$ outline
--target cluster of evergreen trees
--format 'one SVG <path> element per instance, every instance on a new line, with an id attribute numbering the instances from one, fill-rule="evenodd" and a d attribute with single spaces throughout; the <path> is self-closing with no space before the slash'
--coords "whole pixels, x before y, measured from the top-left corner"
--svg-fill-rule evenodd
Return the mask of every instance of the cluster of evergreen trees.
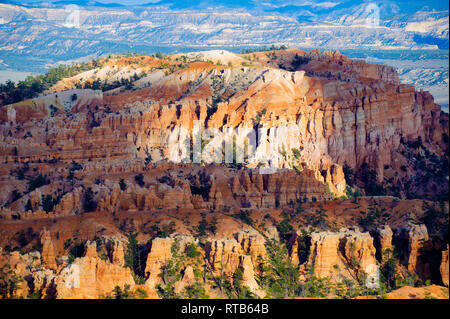
<path id="1" fill-rule="evenodd" d="M 256 52 L 269 51 L 273 51 L 284 50 L 288 49 L 288 47 L 284 45 L 279 46 L 273 45 L 269 46 L 271 47 L 264 46 L 259 48 L 252 49 L 250 48 L 246 49 L 242 49 L 241 52 L 243 54 L 248 54 Z"/>
<path id="2" fill-rule="evenodd" d="M 90 70 L 101 66 L 100 60 L 93 60 L 92 62 L 69 65 L 59 65 L 58 67 L 50 68 L 45 74 L 34 76 L 29 76 L 24 80 L 17 83 L 10 80 L 3 84 L 0 84 L 0 97 L 2 101 L 0 105 L 4 105 L 18 102 L 27 99 L 35 97 L 40 93 L 54 85 L 60 80 L 64 78 L 73 76 L 82 72 Z"/>
<path id="3" fill-rule="evenodd" d="M 81 83 L 76 83 L 75 86 L 80 89 L 82 88 L 87 89 L 89 89 L 107 91 L 123 86 L 128 90 L 132 89 L 133 87 L 133 82 L 141 78 L 147 74 L 144 72 L 139 75 L 138 76 L 135 72 L 134 75 L 129 78 L 121 78 L 120 80 L 116 80 L 112 82 L 109 82 L 105 79 L 103 82 L 99 79 L 94 80 L 93 82 L 88 82 L 90 81 L 85 82 L 82 86 Z"/>

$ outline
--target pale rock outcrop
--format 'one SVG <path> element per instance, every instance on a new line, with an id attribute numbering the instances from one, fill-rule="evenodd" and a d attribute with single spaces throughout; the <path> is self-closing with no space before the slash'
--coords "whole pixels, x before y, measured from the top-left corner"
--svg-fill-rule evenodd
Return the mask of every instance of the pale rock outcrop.
<path id="1" fill-rule="evenodd" d="M 53 285 L 55 286 L 56 296 L 59 299 L 86 298 L 97 298 L 101 296 L 105 296 L 110 295 L 115 287 L 118 286 L 123 290 L 127 285 L 132 290 L 135 284 L 130 269 L 99 259 L 97 255 L 95 242 L 88 242 L 86 245 L 85 255 L 81 258 L 76 258 L 74 262 L 63 268 L 59 274 L 54 278 Z"/>
<path id="2" fill-rule="evenodd" d="M 358 231 L 349 231 L 343 239 L 341 239 L 340 245 L 340 249 L 343 255 L 345 263 L 354 278 L 359 279 L 365 279 L 366 283 L 371 282 L 373 278 L 375 283 L 378 284 L 379 278 L 379 271 L 376 259 L 376 250 L 373 244 L 373 239 L 369 233 L 367 232 L 362 233 Z"/>
<path id="3" fill-rule="evenodd" d="M 84 257 L 89 258 L 96 258 L 98 257 L 97 252 L 97 245 L 95 241 L 87 241 L 85 244 L 85 246 Z"/>
<path id="4" fill-rule="evenodd" d="M 255 278 L 255 275 L 253 263 L 251 257 L 247 255 L 241 255 L 239 259 L 239 268 L 242 272 L 242 285 L 248 287 L 252 293 L 262 298 L 265 296 L 265 292 L 260 289 L 258 284 Z"/>
<path id="5" fill-rule="evenodd" d="M 75 189 L 74 188 L 73 192 L 70 192 L 64 195 L 56 206 L 54 207 L 54 211 L 55 215 L 62 216 L 68 216 L 72 214 L 77 211 L 80 212 L 81 208 L 82 188 L 80 187 Z"/>
<path id="6" fill-rule="evenodd" d="M 276 227 L 277 226 L 269 226 L 266 231 L 266 235 L 269 239 L 273 239 L 274 240 L 279 241 L 279 233 Z"/>
<path id="7" fill-rule="evenodd" d="M 14 276 L 18 279 L 15 293 L 15 297 L 23 298 L 27 298 L 30 292 L 33 292 L 28 289 L 32 287 L 33 270 L 42 268 L 41 261 L 41 257 L 39 252 L 33 252 L 25 254 L 22 254 L 18 251 L 14 251 L 10 253 L 4 252 L 0 247 L 0 268 L 2 268 L 2 273 L 3 281 Z M 8 292 L 6 292 L 7 298 L 14 297 Z M 53 271 L 46 270 L 51 273 Z"/>
<path id="8" fill-rule="evenodd" d="M 174 292 L 178 294 L 182 292 L 185 288 L 195 283 L 195 277 L 194 272 L 192 266 L 188 266 L 184 269 L 184 273 L 183 276 L 181 280 L 175 283 L 174 288 Z"/>
<path id="9" fill-rule="evenodd" d="M 360 279 L 363 271 L 368 277 L 376 276 L 378 271 L 377 264 L 375 257 L 375 249 L 372 238 L 368 232 L 362 234 L 359 230 L 353 229 L 342 229 L 338 232 L 315 232 L 311 233 L 311 243 L 309 259 L 307 266 L 314 269 L 314 273 L 318 278 L 329 277 L 339 281 L 346 278 L 353 279 Z"/>
<path id="10" fill-rule="evenodd" d="M 222 273 L 234 274 L 234 273 L 239 265 L 239 259 L 241 248 L 238 242 L 234 239 L 218 239 L 207 242 L 205 247 L 206 257 L 209 263 L 212 267 L 215 272 L 219 274 Z"/>
<path id="11" fill-rule="evenodd" d="M 264 259 L 266 256 L 265 240 L 263 236 L 258 232 L 252 229 L 252 230 L 238 232 L 235 237 L 237 241 L 241 246 L 242 252 L 250 255 L 251 259 L 254 264 L 257 264 L 259 259 Z"/>
<path id="12" fill-rule="evenodd" d="M 151 277 L 154 278 L 155 275 L 159 275 L 161 266 L 171 258 L 171 247 L 174 242 L 173 238 L 154 238 L 151 243 L 151 249 L 148 255 L 146 263 L 145 273 Z"/>
<path id="13" fill-rule="evenodd" d="M 327 277 L 336 277 L 340 269 L 344 269 L 345 266 L 340 256 L 339 249 L 339 243 L 342 235 L 338 233 L 324 232 L 318 232 L 320 233 L 313 232 L 311 235 L 311 245 L 308 266 L 313 267 L 315 275 L 320 278 Z"/>
<path id="14" fill-rule="evenodd" d="M 44 228 L 41 233 L 40 235 L 40 239 L 42 247 L 42 251 L 41 254 L 43 262 L 46 267 L 50 269 L 56 270 L 57 268 L 55 249 L 52 239 L 50 231 L 49 231 Z"/>
<path id="15" fill-rule="evenodd" d="M 160 281 L 161 267 L 167 262 L 169 261 L 172 256 L 172 246 L 176 243 L 179 247 L 179 252 L 183 254 L 188 244 L 193 243 L 198 243 L 198 240 L 188 235 L 178 234 L 174 237 L 162 238 L 154 238 L 151 243 L 151 248 L 147 258 L 145 270 L 145 274 L 147 278 L 145 285 L 152 290 Z"/>
<path id="16" fill-rule="evenodd" d="M 226 238 L 220 239 L 214 239 L 206 243 L 205 248 L 206 258 L 216 273 L 224 273 L 231 276 L 237 269 L 239 267 L 241 255 L 248 255 L 253 265 L 256 265 L 263 261 L 267 254 L 265 247 L 265 238 L 255 230 L 244 230 L 235 234 L 235 239 L 230 239 Z"/>
<path id="17" fill-rule="evenodd" d="M 28 279 L 28 285 L 30 288 L 30 292 L 39 292 L 42 299 L 54 299 L 56 294 L 54 284 L 54 279 L 56 278 L 56 274 L 52 271 L 48 269 L 38 269 L 32 272 L 30 277 L 24 277 Z"/>
<path id="18" fill-rule="evenodd" d="M 260 290 L 255 278 L 255 273 L 254 269 L 259 263 L 263 262 L 267 254 L 264 237 L 256 231 L 252 230 L 245 230 L 236 233 L 234 239 L 215 239 L 208 242 L 205 247 L 206 257 L 213 270 L 216 275 L 224 275 L 232 282 L 237 270 L 241 269 L 243 276 L 243 280 L 242 284 L 248 287 L 256 295 L 263 297 L 264 293 Z"/>
<path id="19" fill-rule="evenodd" d="M 393 246 L 392 242 L 393 236 L 393 232 L 389 226 L 388 225 L 384 225 L 384 226 L 377 229 L 375 235 L 374 242 L 376 241 L 379 246 L 380 252 L 380 261 L 385 259 L 385 255 L 387 250 L 391 250 L 391 257 L 393 253 Z"/>

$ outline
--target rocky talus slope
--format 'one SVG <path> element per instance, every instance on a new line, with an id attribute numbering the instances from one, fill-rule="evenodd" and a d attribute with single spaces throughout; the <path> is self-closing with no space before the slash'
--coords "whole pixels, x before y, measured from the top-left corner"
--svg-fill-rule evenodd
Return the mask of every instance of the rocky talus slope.
<path id="1" fill-rule="evenodd" d="M 112 56 L 101 61 L 98 68 L 62 80 L 40 97 L 0 107 L 0 266 L 3 271 L 11 270 L 17 284 L 16 295 L 45 298 L 93 298 L 130 295 L 137 297 L 209 296 L 218 298 L 235 297 L 292 297 L 301 290 L 304 296 L 313 281 L 327 282 L 330 289 L 317 296 L 358 296 L 355 286 L 382 296 L 379 280 L 390 290 L 403 285 L 448 284 L 448 115 L 442 112 L 430 94 L 400 83 L 395 68 L 351 60 L 337 52 L 304 51 L 292 49 L 237 55 L 224 51 L 217 51 L 161 57 L 142 56 Z M 287 295 L 278 295 L 272 270 L 279 266 L 292 269 L 300 286 Z M 198 125 L 204 129 L 198 141 L 193 136 Z M 239 134 L 230 138 L 225 134 L 230 128 Z M 228 146 L 232 146 L 231 161 L 226 162 Z M 276 254 L 281 254 L 286 263 L 275 265 L 279 259 Z M 240 162 L 239 148 L 247 151 Z M 196 162 L 198 148 L 203 154 Z M 295 128 L 289 131 L 279 131 L 284 127 Z M 255 132 L 255 139 L 244 139 Z"/>

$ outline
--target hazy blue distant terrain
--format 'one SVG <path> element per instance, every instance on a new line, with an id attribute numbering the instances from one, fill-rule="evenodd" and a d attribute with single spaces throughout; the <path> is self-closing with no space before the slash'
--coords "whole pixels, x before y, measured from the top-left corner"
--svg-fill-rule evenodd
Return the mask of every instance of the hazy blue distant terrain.
<path id="1" fill-rule="evenodd" d="M 11 80 L 15 82 L 25 79 L 27 76 L 32 75 L 34 74 L 30 72 L 23 72 L 12 70 L 0 70 L 0 83 L 3 83 L 7 81 L 7 80 Z"/>

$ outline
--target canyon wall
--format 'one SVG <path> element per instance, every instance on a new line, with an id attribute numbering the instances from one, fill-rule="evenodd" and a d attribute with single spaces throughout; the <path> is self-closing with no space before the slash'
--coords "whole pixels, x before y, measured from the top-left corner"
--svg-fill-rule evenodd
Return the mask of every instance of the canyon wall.
<path id="1" fill-rule="evenodd" d="M 225 132 L 229 129 L 239 130 L 236 147 L 248 147 L 255 155 L 255 161 L 245 164 L 249 167 L 264 167 L 270 164 L 278 168 L 311 169 L 317 180 L 326 183 L 333 196 L 346 195 L 346 177 L 342 168 L 346 165 L 356 173 L 356 178 L 367 179 L 364 174 L 374 172 L 374 183 L 383 183 L 388 192 L 400 197 L 418 194 L 438 195 L 446 191 L 444 183 L 439 183 L 439 161 L 425 161 L 426 171 L 437 176 L 417 182 L 411 176 L 423 174 L 416 164 L 416 158 L 425 152 L 429 156 L 445 158 L 445 150 L 448 145 L 448 116 L 442 112 L 428 92 L 416 91 L 413 86 L 400 84 L 396 71 L 389 67 L 351 60 L 339 54 L 290 50 L 277 53 L 275 59 L 269 61 L 274 68 L 262 67 L 264 60 L 258 56 L 250 67 L 217 66 L 203 62 L 192 62 L 185 67 L 156 77 L 149 87 L 82 98 L 68 111 L 61 110 L 53 114 L 49 105 L 50 98 L 25 101 L 0 109 L 2 132 L 0 136 L 0 154 L 5 169 L 15 170 L 25 163 L 37 165 L 39 172 L 60 175 L 73 160 L 83 165 L 82 175 L 100 171 L 107 173 L 146 171 L 149 162 L 190 160 L 195 141 L 192 131 L 196 122 L 205 129 L 216 130 L 216 136 L 202 136 L 202 163 L 210 163 L 217 148 L 221 159 L 229 141 Z M 245 142 L 252 129 L 267 129 L 267 138 L 261 134 L 254 142 Z M 296 55 L 303 57 L 305 63 L 295 66 Z M 293 125 L 296 129 L 290 132 L 276 130 Z M 363 183 L 356 183 L 360 188 L 368 187 Z M 148 72 L 161 73 L 159 69 Z M 279 62 L 279 70 L 273 65 Z M 412 149 L 412 143 L 420 143 Z"/>

